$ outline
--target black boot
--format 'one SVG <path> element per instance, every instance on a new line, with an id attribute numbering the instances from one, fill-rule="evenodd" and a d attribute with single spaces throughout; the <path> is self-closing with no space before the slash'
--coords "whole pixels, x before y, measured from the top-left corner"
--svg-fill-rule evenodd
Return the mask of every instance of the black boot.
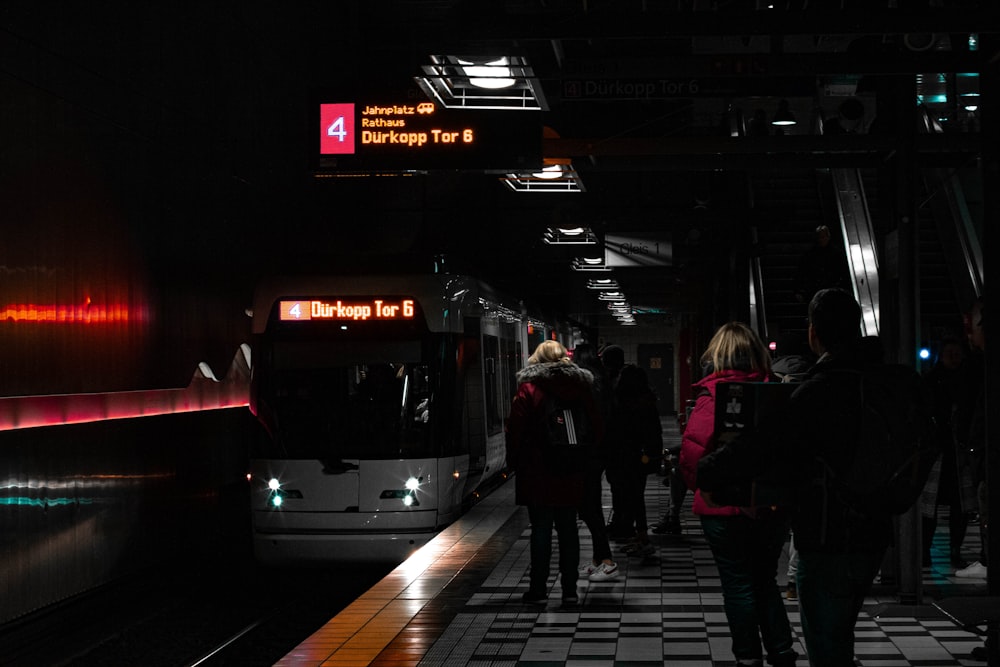
<path id="1" fill-rule="evenodd" d="M 798 656 L 796 652 L 790 649 L 789 651 L 780 654 L 767 656 L 767 662 L 774 667 L 794 667 Z"/>

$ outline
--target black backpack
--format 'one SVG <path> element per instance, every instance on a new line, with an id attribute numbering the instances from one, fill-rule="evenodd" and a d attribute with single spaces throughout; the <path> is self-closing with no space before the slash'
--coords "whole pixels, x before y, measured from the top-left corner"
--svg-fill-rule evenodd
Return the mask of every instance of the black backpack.
<path id="1" fill-rule="evenodd" d="M 858 445 L 852 462 L 843 474 L 837 476 L 829 465 L 825 466 L 825 480 L 828 487 L 843 503 L 862 516 L 871 517 L 899 515 L 909 510 L 918 499 L 926 483 L 931 469 L 941 450 L 934 436 L 933 411 L 925 387 L 916 371 L 899 364 L 880 364 L 868 367 L 861 371 L 838 370 L 837 373 L 850 373 L 857 378 L 858 398 L 861 404 Z"/>
<path id="2" fill-rule="evenodd" d="M 568 475 L 583 471 L 596 443 L 594 425 L 583 399 L 569 399 L 551 395 L 546 395 L 542 406 L 545 428 L 545 440 L 543 444 L 543 450 L 546 467 L 549 472 L 556 475 Z"/>

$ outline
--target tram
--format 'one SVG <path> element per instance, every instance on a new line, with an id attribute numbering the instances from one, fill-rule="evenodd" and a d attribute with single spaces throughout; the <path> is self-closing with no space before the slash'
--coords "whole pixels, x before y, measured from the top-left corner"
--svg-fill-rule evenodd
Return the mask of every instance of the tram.
<path id="1" fill-rule="evenodd" d="M 503 427 L 516 386 L 515 374 L 538 343 L 550 337 L 573 347 L 571 328 L 528 314 L 522 305 L 468 275 L 431 275 L 274 278 L 259 285 L 254 298 L 250 408 L 266 434 L 255 447 L 250 464 L 253 543 L 256 560 L 267 565 L 368 561 L 400 562 L 507 478 Z"/>

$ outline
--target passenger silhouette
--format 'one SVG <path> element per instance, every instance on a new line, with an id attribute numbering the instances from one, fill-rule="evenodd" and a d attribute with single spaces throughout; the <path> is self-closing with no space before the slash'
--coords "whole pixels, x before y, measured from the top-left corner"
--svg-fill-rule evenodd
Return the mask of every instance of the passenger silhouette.
<path id="1" fill-rule="evenodd" d="M 815 361 L 815 357 L 809 349 L 807 343 L 796 338 L 787 337 L 779 343 L 778 350 L 785 352 L 775 359 L 772 365 L 772 373 L 783 383 L 802 382 Z M 794 534 L 790 534 L 788 542 L 788 552 L 786 597 L 791 600 L 797 599 L 797 588 L 796 584 L 798 564 L 798 552 L 795 546 Z"/>
<path id="2" fill-rule="evenodd" d="M 845 256 L 839 245 L 833 240 L 829 226 L 821 225 L 815 229 L 815 244 L 801 256 L 797 267 L 795 297 L 797 301 L 804 303 L 820 289 L 831 288 L 846 288 L 848 284 L 847 264 Z"/>
<path id="3" fill-rule="evenodd" d="M 548 598 L 547 584 L 550 568 L 553 526 L 558 536 L 560 577 L 564 604 L 575 604 L 578 600 L 576 587 L 580 550 L 576 511 L 584 499 L 584 466 L 556 470 L 546 455 L 548 431 L 544 417 L 546 399 L 550 396 L 583 403 L 600 438 L 601 419 L 591 392 L 592 374 L 574 364 L 561 344 L 549 339 L 542 342 L 528 359 L 528 365 L 517 374 L 518 389 L 513 399 L 505 433 L 507 461 L 515 474 L 515 503 L 526 506 L 531 524 L 529 589 L 521 599 L 528 603 L 544 603 Z M 583 453 L 587 458 L 593 454 Z"/>
<path id="4" fill-rule="evenodd" d="M 937 524 L 938 508 L 942 505 L 948 506 L 949 550 L 951 564 L 957 568 L 965 567 L 961 552 L 967 528 L 967 516 L 962 503 L 960 489 L 960 479 L 964 476 L 971 481 L 969 474 L 960 474 L 953 430 L 952 419 L 960 387 L 961 376 L 959 371 L 965 355 L 961 340 L 949 338 L 942 341 L 935 365 L 923 377 L 934 408 L 935 429 L 933 435 L 942 453 L 935 465 L 926 485 L 920 501 L 923 527 L 922 542 L 922 559 L 924 567 L 931 566 L 931 547 Z"/>
<path id="5" fill-rule="evenodd" d="M 844 498 L 829 491 L 826 479 L 845 476 L 862 439 L 858 378 L 861 370 L 882 362 L 882 352 L 875 338 L 861 338 L 861 308 L 852 295 L 842 289 L 824 289 L 813 295 L 808 308 L 808 338 L 811 349 L 819 358 L 789 399 L 786 418 L 775 441 L 776 460 L 800 480 L 792 518 L 792 528 L 798 555 L 797 589 L 803 634 L 811 667 L 841 667 L 854 664 L 855 624 L 893 536 L 892 516 L 887 513 L 861 513 L 853 510 Z"/>
<path id="6" fill-rule="evenodd" d="M 979 514 L 979 528 L 982 547 L 978 560 L 954 573 L 957 578 L 987 579 L 988 561 L 989 511 L 986 467 L 985 382 L 985 311 L 983 299 L 978 299 L 967 316 L 967 334 L 971 351 L 966 364 L 963 363 L 959 397 L 954 417 L 957 452 L 967 459 L 971 472 L 971 484 L 976 492 L 977 507 Z"/>
<path id="7" fill-rule="evenodd" d="M 656 405 L 656 397 L 649 385 L 645 370 L 628 363 L 621 370 L 614 394 L 614 400 L 608 422 L 607 435 L 609 454 L 609 470 L 613 468 L 619 481 L 620 505 L 615 518 L 619 534 L 628 536 L 629 540 L 623 547 L 624 552 L 633 556 L 649 556 L 656 552 L 649 540 L 645 496 L 647 478 L 651 468 L 648 461 L 662 459 L 662 427 Z"/>
<path id="8" fill-rule="evenodd" d="M 718 328 L 701 359 L 707 375 L 695 384 L 696 402 L 683 432 L 680 465 L 687 485 L 695 491 L 693 511 L 699 517 L 719 573 L 722 586 L 724 607 L 732 639 L 732 649 L 738 665 L 762 665 L 765 650 L 769 664 L 779 666 L 795 665 L 797 655 L 793 648 L 791 628 L 776 581 L 778 561 L 788 534 L 788 521 L 783 510 L 765 509 L 750 514 L 737 507 L 717 505 L 698 485 L 698 461 L 716 447 L 715 420 L 716 388 L 722 382 L 762 382 L 770 380 L 770 354 L 755 332 L 740 322 L 731 322 Z"/>
<path id="9" fill-rule="evenodd" d="M 610 488 L 612 499 L 612 507 L 611 518 L 607 526 L 608 535 L 612 539 L 627 539 L 633 534 L 631 527 L 625 525 L 624 521 L 618 521 L 623 505 L 623 474 L 618 464 L 618 460 L 609 458 L 606 462 L 606 470 L 605 474 Z M 615 345 L 607 345 L 600 350 L 600 360 L 606 370 L 609 387 L 613 398 L 619 375 L 625 363 L 625 354 L 622 347 Z"/>
<path id="10" fill-rule="evenodd" d="M 592 581 L 602 581 L 615 578 L 619 575 L 618 564 L 614 561 L 606 526 L 602 503 L 603 491 L 603 481 L 608 455 L 606 437 L 601 437 L 585 472 L 584 497 L 578 512 L 590 532 L 593 543 L 593 556 L 580 569 L 580 574 Z M 594 380 L 592 387 L 594 398 L 602 418 L 606 422 L 609 416 L 612 402 L 612 391 L 606 371 L 593 346 L 589 344 L 579 344 L 574 350 L 573 360 L 576 364 L 592 373 Z"/>

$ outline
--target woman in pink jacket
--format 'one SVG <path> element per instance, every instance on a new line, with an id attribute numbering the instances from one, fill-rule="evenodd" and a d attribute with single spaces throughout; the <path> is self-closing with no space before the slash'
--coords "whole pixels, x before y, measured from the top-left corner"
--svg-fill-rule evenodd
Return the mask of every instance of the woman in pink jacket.
<path id="1" fill-rule="evenodd" d="M 680 466 L 686 485 L 695 492 L 693 510 L 699 518 L 719 571 L 724 599 L 724 606 L 732 638 L 732 649 L 738 665 L 763 666 L 762 642 L 769 664 L 783 667 L 795 664 L 797 655 L 793 649 L 791 629 L 776 579 L 778 559 L 788 535 L 788 523 L 783 513 L 766 509 L 749 512 L 737 507 L 717 505 L 697 488 L 698 461 L 717 446 L 714 425 L 716 387 L 721 382 L 764 382 L 770 380 L 770 357 L 768 351 L 755 332 L 742 323 L 732 322 L 719 327 L 700 361 L 707 370 L 706 376 L 694 385 L 696 402 L 683 432 Z"/>

